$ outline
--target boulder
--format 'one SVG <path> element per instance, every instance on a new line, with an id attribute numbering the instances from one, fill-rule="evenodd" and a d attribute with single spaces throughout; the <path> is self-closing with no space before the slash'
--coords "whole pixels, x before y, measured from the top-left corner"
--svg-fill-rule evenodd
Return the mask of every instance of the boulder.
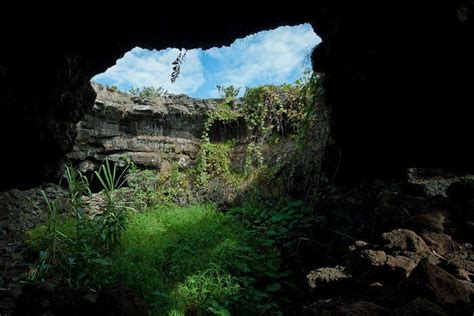
<path id="1" fill-rule="evenodd" d="M 466 280 L 470 281 L 474 275 L 474 252 L 469 249 L 465 250 L 459 250 L 449 253 L 445 255 L 445 259 L 441 264 L 443 268 L 462 280 Z"/>
<path id="2" fill-rule="evenodd" d="M 387 260 L 387 256 L 385 252 L 384 251 L 376 250 L 364 250 L 362 251 L 361 252 L 361 258 L 368 264 L 373 267 L 377 267 L 381 266 L 385 264 Z"/>
<path id="3" fill-rule="evenodd" d="M 392 231 L 382 234 L 382 246 L 385 251 L 393 255 L 402 255 L 418 261 L 422 258 L 426 257 L 430 255 L 430 249 L 421 237 L 414 232 L 410 230 L 404 229 L 396 229 Z"/>
<path id="4" fill-rule="evenodd" d="M 370 245 L 366 242 L 361 240 L 358 240 L 353 243 L 353 244 L 349 246 L 349 251 L 353 251 L 357 249 L 364 249 L 368 247 Z"/>
<path id="5" fill-rule="evenodd" d="M 421 236 L 426 243 L 430 249 L 441 255 L 445 255 L 455 250 L 455 243 L 450 236 L 445 234 L 433 232 L 427 233 L 422 233 Z"/>
<path id="6" fill-rule="evenodd" d="M 399 280 L 403 279 L 409 276 L 411 272 L 416 266 L 417 262 L 410 258 L 398 255 L 387 255 L 384 251 L 378 250 L 362 250 L 360 253 L 360 259 L 353 262 L 358 266 L 354 267 L 358 272 L 374 273 L 385 278 Z"/>
<path id="7" fill-rule="evenodd" d="M 309 286 L 313 289 L 319 289 L 327 287 L 329 285 L 335 285 L 340 284 L 347 280 L 351 275 L 345 272 L 345 267 L 337 266 L 333 268 L 331 267 L 327 267 L 319 268 L 310 272 L 307 276 Z"/>
<path id="8" fill-rule="evenodd" d="M 385 264 L 386 270 L 387 270 L 398 277 L 400 279 L 406 277 L 408 277 L 417 264 L 416 261 L 410 258 L 402 256 L 396 256 L 388 255 L 387 260 Z"/>
<path id="9" fill-rule="evenodd" d="M 430 263 L 424 258 L 413 271 L 408 279 L 402 285 L 402 290 L 406 296 L 416 298 L 421 297 L 435 302 L 451 313 L 467 313 L 469 309 L 470 299 L 470 293 L 464 284 L 446 271 Z"/>

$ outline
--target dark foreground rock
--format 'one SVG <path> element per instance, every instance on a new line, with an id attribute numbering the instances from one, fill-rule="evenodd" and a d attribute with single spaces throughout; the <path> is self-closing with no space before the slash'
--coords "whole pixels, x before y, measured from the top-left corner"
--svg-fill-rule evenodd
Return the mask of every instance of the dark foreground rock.
<path id="1" fill-rule="evenodd" d="M 66 288 L 55 288 L 51 287 L 46 284 L 25 285 L 19 298 L 13 315 L 18 316 L 41 316 L 46 315 L 53 316 L 148 316 L 148 306 L 136 293 L 124 285 L 117 284 L 101 289 L 96 296 L 85 290 Z"/>
<path id="2" fill-rule="evenodd" d="M 406 296 L 417 297 L 422 297 L 437 303 L 451 313 L 462 314 L 469 314 L 470 306 L 470 294 L 465 285 L 450 274 L 442 269 L 430 263 L 426 260 L 422 260 L 406 281 L 401 287 L 406 291 Z"/>
<path id="3" fill-rule="evenodd" d="M 116 284 L 101 290 L 94 305 L 94 309 L 95 315 L 112 316 L 148 316 L 148 306 L 136 293 L 126 286 L 122 284 Z"/>
<path id="4" fill-rule="evenodd" d="M 387 315 L 389 310 L 387 308 L 383 307 L 371 302 L 364 301 L 360 301 L 351 303 L 347 303 L 343 302 L 340 298 L 336 298 L 318 302 L 308 307 L 306 311 L 307 315 L 323 315 L 327 316 L 332 315 L 342 316 L 345 315 L 362 316 L 366 315 L 373 316 L 378 316 Z"/>
<path id="5" fill-rule="evenodd" d="M 450 183 L 443 186 L 444 194 L 427 194 L 426 190 L 415 195 L 413 188 L 405 185 L 373 183 L 361 185 L 358 189 L 352 188 L 347 191 L 329 190 L 324 199 L 331 201 L 327 210 L 327 233 L 330 237 L 324 236 L 319 228 L 315 239 L 324 241 L 330 245 L 329 250 L 335 244 L 349 244 L 346 251 L 330 252 L 331 256 L 326 260 L 338 269 L 326 268 L 323 261 L 320 269 L 315 269 L 307 276 L 312 295 L 304 311 L 311 315 L 472 315 L 474 311 L 473 301 L 474 297 L 474 253 L 472 243 L 472 235 L 465 224 L 466 214 L 469 210 L 470 188 L 467 179 L 472 177 L 467 175 L 461 181 L 457 178 L 445 179 Z M 340 222 L 340 212 L 349 218 L 344 222 Z M 429 185 L 428 180 L 424 179 L 423 185 Z M 436 182 L 445 183 L 439 177 Z M 428 189 L 434 192 L 434 184 Z"/>

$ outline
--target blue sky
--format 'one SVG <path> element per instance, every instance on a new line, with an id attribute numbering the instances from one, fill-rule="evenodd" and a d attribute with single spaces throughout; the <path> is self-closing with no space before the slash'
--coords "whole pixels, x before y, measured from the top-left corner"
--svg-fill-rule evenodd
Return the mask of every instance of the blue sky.
<path id="1" fill-rule="evenodd" d="M 273 30 L 260 32 L 235 41 L 230 46 L 216 47 L 207 50 L 197 49 L 187 50 L 186 60 L 181 67 L 181 73 L 173 85 L 170 80 L 172 69 L 171 63 L 175 60 L 179 53 L 179 48 L 168 48 L 160 51 L 144 49 L 137 47 L 128 52 L 104 73 L 96 75 L 92 80 L 110 86 L 114 85 L 124 92 L 133 87 L 141 87 L 145 86 L 162 87 L 171 93 L 176 94 L 182 93 L 195 97 L 205 98 L 218 96 L 216 85 L 233 85 L 237 87 L 252 87 L 263 84 L 280 84 L 294 81 L 302 76 L 304 69 L 310 67 L 309 55 L 313 47 L 321 41 L 308 23 L 296 26 L 283 26 Z"/>

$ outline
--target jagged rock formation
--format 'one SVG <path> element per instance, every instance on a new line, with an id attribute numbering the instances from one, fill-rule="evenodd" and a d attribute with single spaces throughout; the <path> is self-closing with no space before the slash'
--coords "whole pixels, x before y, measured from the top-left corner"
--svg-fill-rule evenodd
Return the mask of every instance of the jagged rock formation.
<path id="1" fill-rule="evenodd" d="M 107 89 L 100 85 L 94 85 L 97 95 L 94 107 L 77 126 L 78 135 L 72 152 L 68 154 L 68 158 L 78 163 L 83 172 L 94 170 L 100 165 L 105 157 L 117 162 L 125 162 L 124 158 L 128 157 L 139 167 L 157 170 L 169 168 L 174 161 L 184 167 L 192 165 L 199 149 L 199 142 L 206 113 L 211 109 L 216 106 L 219 100 L 215 99 L 204 100 L 191 98 L 184 95 L 157 96 L 145 102 L 125 93 Z"/>

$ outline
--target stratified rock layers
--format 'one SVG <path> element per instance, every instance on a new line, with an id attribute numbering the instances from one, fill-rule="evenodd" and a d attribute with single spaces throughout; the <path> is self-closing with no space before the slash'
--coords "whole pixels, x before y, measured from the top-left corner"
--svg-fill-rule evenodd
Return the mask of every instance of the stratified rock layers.
<path id="1" fill-rule="evenodd" d="M 174 161 L 183 166 L 191 165 L 196 157 L 199 147 L 199 142 L 206 113 L 210 109 L 216 106 L 219 100 L 213 99 L 204 100 L 191 98 L 183 95 L 175 95 L 152 98 L 138 101 L 127 94 L 111 90 L 99 85 L 93 85 L 98 95 L 93 109 L 77 126 L 78 135 L 72 152 L 67 155 L 69 159 L 78 163 L 82 171 L 90 171 L 96 169 L 106 156 L 113 161 L 123 161 L 127 158 L 133 161 L 138 167 L 159 170 L 168 168 Z"/>

